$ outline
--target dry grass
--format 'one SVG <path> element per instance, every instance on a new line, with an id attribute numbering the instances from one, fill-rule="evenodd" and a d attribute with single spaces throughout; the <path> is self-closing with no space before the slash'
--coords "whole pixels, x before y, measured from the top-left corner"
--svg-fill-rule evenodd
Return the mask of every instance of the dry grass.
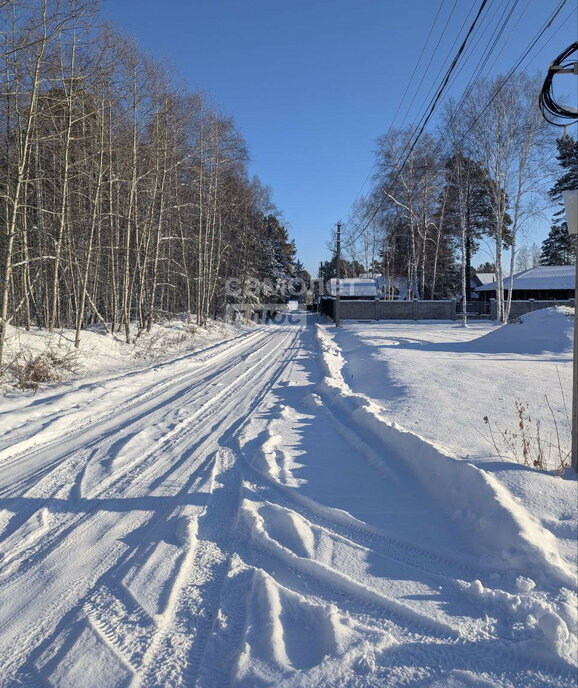
<path id="1" fill-rule="evenodd" d="M 547 434 L 543 432 L 539 418 L 532 417 L 529 410 L 529 404 L 516 398 L 515 405 L 518 421 L 516 430 L 501 427 L 497 421 L 491 421 L 488 416 L 484 416 L 483 420 L 488 427 L 490 442 L 501 460 L 513 460 L 520 464 L 534 468 L 541 471 L 554 471 L 561 474 L 570 463 L 571 451 L 569 447 L 571 439 L 570 421 L 563 393 L 562 395 L 565 414 L 561 418 L 554 411 L 548 398 L 544 395 L 545 406 L 548 408 L 554 430 Z"/>
<path id="2" fill-rule="evenodd" d="M 34 353 L 21 349 L 8 364 L 4 367 L 3 376 L 5 380 L 22 390 L 31 390 L 36 391 L 42 384 L 59 383 L 67 376 L 71 374 L 77 374 L 81 371 L 80 357 L 77 351 L 71 348 L 60 348 L 50 347 L 40 353 Z"/>
<path id="3" fill-rule="evenodd" d="M 170 351 L 178 348 L 194 339 L 194 331 L 186 331 L 168 332 L 161 330 L 157 330 L 150 333 L 142 332 L 135 338 L 133 355 L 137 359 L 150 360 L 154 361 L 159 360 Z"/>

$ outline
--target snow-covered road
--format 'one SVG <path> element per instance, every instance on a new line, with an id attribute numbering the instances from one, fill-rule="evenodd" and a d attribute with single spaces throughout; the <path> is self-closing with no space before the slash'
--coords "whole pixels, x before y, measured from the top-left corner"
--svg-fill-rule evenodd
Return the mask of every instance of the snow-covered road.
<path id="1" fill-rule="evenodd" d="M 15 400 L 9 413 L 0 413 L 0 685 L 73 687 L 154 686 L 572 686 L 575 680 L 571 574 L 557 558 L 554 544 L 536 545 L 534 525 L 481 470 L 441 455 L 433 457 L 432 485 L 416 478 L 415 461 L 427 455 L 422 439 L 387 426 L 331 375 L 337 354 L 315 324 L 296 315 L 296 322 L 262 327 L 199 352 L 180 356 L 145 370 L 84 381 Z M 500 538 L 487 531 L 492 517 L 505 524 Z M 442 480 L 448 490 L 447 500 L 439 497 Z"/>

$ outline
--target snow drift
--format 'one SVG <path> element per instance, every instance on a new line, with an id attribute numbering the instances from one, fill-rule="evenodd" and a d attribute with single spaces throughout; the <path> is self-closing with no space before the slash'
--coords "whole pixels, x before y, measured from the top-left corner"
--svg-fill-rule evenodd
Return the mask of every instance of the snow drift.
<path id="1" fill-rule="evenodd" d="M 333 406 L 337 413 L 345 413 L 356 422 L 363 432 L 372 436 L 408 466 L 416 478 L 446 509 L 458 527 L 472 534 L 474 544 L 488 567 L 523 572 L 542 582 L 555 580 L 572 588 L 575 584 L 575 576 L 558 552 L 556 540 L 552 533 L 542 527 L 496 478 L 468 462 L 454 458 L 422 438 L 386 420 L 379 406 L 360 394 L 354 394 L 345 382 L 341 372 L 345 362 L 338 347 L 323 328 L 318 325 L 317 336 L 327 374 L 322 386 L 325 390 L 326 401 Z M 531 330 L 539 330 L 539 323 L 545 317 L 537 312 L 538 318 L 529 318 Z M 553 317 L 567 317 L 563 313 Z"/>

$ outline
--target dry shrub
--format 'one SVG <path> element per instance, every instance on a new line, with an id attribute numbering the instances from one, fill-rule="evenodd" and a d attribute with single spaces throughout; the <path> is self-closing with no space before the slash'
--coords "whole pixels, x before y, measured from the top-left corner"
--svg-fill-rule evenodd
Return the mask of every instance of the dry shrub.
<path id="1" fill-rule="evenodd" d="M 554 470 L 561 475 L 570 463 L 570 422 L 563 395 L 565 415 L 560 424 L 546 394 L 543 400 L 549 411 L 552 421 L 554 432 L 545 437 L 539 418 L 532 418 L 529 412 L 529 404 L 516 398 L 515 405 L 518 421 L 516 430 L 504 429 L 495 421 L 491 422 L 487 415 L 483 419 L 488 428 L 491 443 L 501 460 L 512 459 L 518 463 L 544 471 Z"/>
<path id="2" fill-rule="evenodd" d="M 80 370 L 79 352 L 70 349 L 62 350 L 48 348 L 45 352 L 35 354 L 22 350 L 7 367 L 9 373 L 14 380 L 16 385 L 19 389 L 36 391 L 41 384 L 62 382 L 66 374 L 77 374 Z"/>
<path id="3" fill-rule="evenodd" d="M 142 332 L 135 340 L 134 345 L 134 357 L 138 359 L 151 360 L 159 360 L 171 350 L 178 348 L 191 339 L 193 334 L 185 332 L 167 332 L 160 329 L 151 333 L 146 333 Z"/>

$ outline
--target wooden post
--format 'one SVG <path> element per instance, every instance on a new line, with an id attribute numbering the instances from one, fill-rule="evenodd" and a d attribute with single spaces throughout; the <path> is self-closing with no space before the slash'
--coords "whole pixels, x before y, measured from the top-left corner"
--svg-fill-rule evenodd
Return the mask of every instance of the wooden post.
<path id="1" fill-rule="evenodd" d="M 339 311 L 340 301 L 340 266 L 341 244 L 341 224 L 339 221 L 337 224 L 336 253 L 336 288 L 335 311 L 335 323 L 336 327 L 340 327 L 340 315 Z"/>
<path id="2" fill-rule="evenodd" d="M 572 380 L 572 467 L 578 474 L 578 311 L 576 307 L 578 304 L 578 234 L 575 235 L 576 245 L 576 270 L 574 288 L 574 344 Z"/>

